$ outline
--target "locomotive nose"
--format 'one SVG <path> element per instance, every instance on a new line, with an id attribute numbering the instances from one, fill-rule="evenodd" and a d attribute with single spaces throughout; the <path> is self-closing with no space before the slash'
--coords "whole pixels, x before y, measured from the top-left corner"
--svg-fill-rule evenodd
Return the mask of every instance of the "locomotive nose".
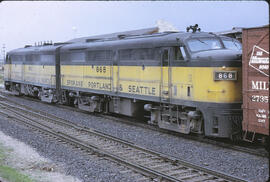
<path id="1" fill-rule="evenodd" d="M 205 51 L 193 54 L 192 57 L 193 59 L 198 60 L 241 60 L 242 56 L 242 51 L 231 50 L 225 49 L 221 49 L 223 50 L 217 50 Z"/>

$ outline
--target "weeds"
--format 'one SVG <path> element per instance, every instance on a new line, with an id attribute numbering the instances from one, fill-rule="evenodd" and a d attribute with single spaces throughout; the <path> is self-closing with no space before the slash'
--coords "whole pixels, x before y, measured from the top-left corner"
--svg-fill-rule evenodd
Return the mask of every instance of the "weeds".
<path id="1" fill-rule="evenodd" d="M 29 178 L 29 177 L 25 175 L 20 173 L 20 172 L 13 168 L 8 166 L 4 165 L 4 160 L 6 156 L 6 152 L 10 150 L 3 148 L 3 147 L 0 143 L 0 177 L 1 177 L 9 181 L 10 182 L 35 182 Z"/>

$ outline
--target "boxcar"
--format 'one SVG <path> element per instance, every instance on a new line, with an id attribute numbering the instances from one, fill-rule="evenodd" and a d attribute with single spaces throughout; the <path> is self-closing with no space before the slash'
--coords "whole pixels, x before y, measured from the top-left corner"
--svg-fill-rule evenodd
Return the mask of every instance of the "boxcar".
<path id="1" fill-rule="evenodd" d="M 242 61 L 243 67 L 243 120 L 242 125 L 244 133 L 244 139 L 249 141 L 253 141 L 259 139 L 266 140 L 269 136 L 269 25 L 264 27 L 259 27 L 253 28 L 243 29 L 243 57 Z"/>

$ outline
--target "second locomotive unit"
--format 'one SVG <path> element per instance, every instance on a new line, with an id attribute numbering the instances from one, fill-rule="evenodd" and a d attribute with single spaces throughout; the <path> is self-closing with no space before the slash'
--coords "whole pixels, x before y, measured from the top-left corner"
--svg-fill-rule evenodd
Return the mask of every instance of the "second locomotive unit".
<path id="1" fill-rule="evenodd" d="M 205 136 L 233 138 L 241 131 L 242 112 L 241 107 L 242 100 L 241 45 L 238 41 L 230 38 L 209 33 L 199 32 L 183 32 L 175 33 L 167 32 L 140 36 L 121 36 L 109 39 L 89 39 L 82 43 L 60 44 L 55 44 L 39 46 L 29 46 L 11 51 L 7 55 L 5 66 L 5 88 L 15 93 L 39 97 L 42 101 L 74 105 L 81 109 L 93 112 L 104 112 L 115 113 L 135 117 L 149 114 L 149 123 L 165 129 L 187 134 L 192 133 L 204 134 Z"/>

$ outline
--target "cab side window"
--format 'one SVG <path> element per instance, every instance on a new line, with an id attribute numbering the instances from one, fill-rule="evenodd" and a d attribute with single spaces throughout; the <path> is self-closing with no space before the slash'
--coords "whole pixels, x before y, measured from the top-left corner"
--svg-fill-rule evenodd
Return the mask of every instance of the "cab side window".
<path id="1" fill-rule="evenodd" d="M 21 55 L 11 55 L 10 58 L 12 64 L 19 64 L 25 62 L 25 56 Z"/>
<path id="2" fill-rule="evenodd" d="M 169 64 L 169 50 L 165 49 L 163 52 L 162 59 L 162 65 L 164 66 L 168 66 Z"/>
<path id="3" fill-rule="evenodd" d="M 7 64 L 11 64 L 11 58 L 8 54 L 6 57 L 5 63 Z"/>
<path id="4" fill-rule="evenodd" d="M 184 58 L 182 53 L 180 47 L 175 47 L 173 48 L 173 52 L 174 56 L 173 54 L 174 60 L 184 61 Z"/>

